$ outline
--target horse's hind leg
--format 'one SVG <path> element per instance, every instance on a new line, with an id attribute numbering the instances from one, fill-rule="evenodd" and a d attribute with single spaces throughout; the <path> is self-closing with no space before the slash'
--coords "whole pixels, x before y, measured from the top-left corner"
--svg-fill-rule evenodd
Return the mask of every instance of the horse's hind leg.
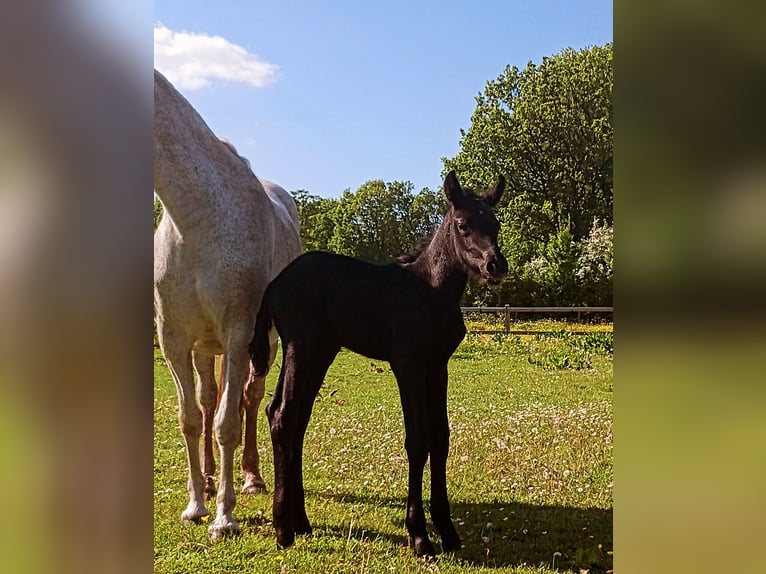
<path id="1" fill-rule="evenodd" d="M 430 373 L 427 381 L 429 401 L 428 418 L 430 429 L 429 435 L 430 439 L 429 449 L 431 484 L 431 500 L 430 511 L 434 525 L 440 533 L 443 551 L 449 552 L 460 548 L 461 540 L 455 529 L 451 519 L 446 483 L 446 464 L 449 447 L 449 429 L 446 400 L 447 396 L 447 365 L 445 364 Z"/>
<path id="2" fill-rule="evenodd" d="M 249 375 L 245 387 L 244 399 L 245 421 L 245 438 L 241 466 L 245 476 L 242 492 L 254 494 L 267 492 L 265 483 L 260 473 L 260 460 L 257 442 L 257 422 L 260 406 L 265 394 L 265 377 L 256 377 L 251 364 Z M 270 353 L 268 363 L 269 368 L 273 363 L 277 349 L 277 336 L 276 331 L 273 327 L 269 332 L 270 344 Z"/>
<path id="3" fill-rule="evenodd" d="M 245 438 L 241 463 L 241 467 L 245 477 L 244 483 L 241 491 L 245 493 L 254 494 L 267 492 L 265 483 L 260 473 L 260 460 L 257 442 L 257 421 L 259 408 L 265 393 L 265 378 L 255 376 L 251 365 L 244 393 L 245 433 Z"/>
<path id="4" fill-rule="evenodd" d="M 199 401 L 202 411 L 202 429 L 201 465 L 205 484 L 203 497 L 207 500 L 216 496 L 216 488 L 214 480 L 216 468 L 213 452 L 213 425 L 218 395 L 218 388 L 215 381 L 214 364 L 214 356 L 193 353 L 193 362 L 198 378 L 198 391 Z"/>

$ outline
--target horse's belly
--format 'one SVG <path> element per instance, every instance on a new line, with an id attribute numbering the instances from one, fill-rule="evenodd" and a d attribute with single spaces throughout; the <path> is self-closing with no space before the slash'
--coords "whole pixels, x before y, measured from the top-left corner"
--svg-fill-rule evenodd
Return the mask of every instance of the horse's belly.
<path id="1" fill-rule="evenodd" d="M 193 351 L 198 353 L 219 355 L 224 353 L 223 347 L 216 337 L 211 334 L 210 335 L 206 335 L 196 340 L 193 346 Z"/>
<path id="2" fill-rule="evenodd" d="M 377 361 L 391 361 L 391 338 L 390 333 L 386 328 L 374 331 L 367 331 L 361 330 L 357 332 L 347 332 L 342 334 L 340 344 L 348 349 Z"/>

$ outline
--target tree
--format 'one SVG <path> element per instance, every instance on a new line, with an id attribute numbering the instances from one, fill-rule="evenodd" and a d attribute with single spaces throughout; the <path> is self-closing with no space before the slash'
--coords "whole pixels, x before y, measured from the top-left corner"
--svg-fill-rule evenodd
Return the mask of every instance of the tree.
<path id="1" fill-rule="evenodd" d="M 388 262 L 411 250 L 419 239 L 432 231 L 440 221 L 444 202 L 439 199 L 437 194 L 425 187 L 418 195 L 413 194 L 412 182 L 385 182 L 379 180 L 365 182 L 354 194 L 349 190 L 344 191 L 333 214 L 333 233 L 329 243 L 330 250 L 376 263 Z"/>
<path id="2" fill-rule="evenodd" d="M 528 285 L 542 278 L 530 271 L 530 262 L 553 256 L 552 245 L 557 245 L 561 257 L 565 251 L 570 259 L 590 233 L 593 220 L 598 219 L 611 227 L 613 216 L 612 44 L 578 51 L 567 49 L 537 65 L 530 62 L 524 70 L 508 66 L 496 80 L 488 82 L 483 93 L 476 97 L 477 104 L 468 131 L 461 130 L 460 152 L 453 158 L 442 158 L 446 170 L 455 169 L 461 181 L 475 188 L 487 187 L 502 173 L 507 177 L 507 191 L 496 211 L 502 227 L 500 245 L 509 260 L 509 282 Z M 575 295 L 570 284 L 544 288 L 538 283 L 538 291 L 557 298 Z M 502 290 L 518 298 L 507 302 L 517 302 L 534 294 L 517 292 L 505 284 Z M 575 245 L 570 252 L 561 242 L 568 236 Z M 550 276 L 565 281 L 564 276 L 557 272 Z M 562 267 L 567 269 L 576 263 L 576 258 Z"/>
<path id="3" fill-rule="evenodd" d="M 407 220 L 411 226 L 410 233 L 412 238 L 411 241 L 416 241 L 434 232 L 441 223 L 448 206 L 444 195 L 441 189 L 434 191 L 426 187 L 414 196 L 411 208 L 411 213 Z"/>
<path id="4" fill-rule="evenodd" d="M 304 190 L 298 190 L 291 193 L 297 207 L 299 216 L 301 242 L 304 251 L 323 250 L 329 250 L 330 241 L 332 237 L 335 224 L 334 219 L 338 200 L 316 196 Z"/>

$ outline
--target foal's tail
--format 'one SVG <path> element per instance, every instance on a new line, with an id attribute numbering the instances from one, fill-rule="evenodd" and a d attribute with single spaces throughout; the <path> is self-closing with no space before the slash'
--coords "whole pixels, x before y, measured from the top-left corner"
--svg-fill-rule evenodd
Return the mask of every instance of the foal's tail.
<path id="1" fill-rule="evenodd" d="M 262 377 L 266 375 L 269 370 L 270 344 L 269 332 L 272 325 L 272 319 L 264 298 L 258 312 L 254 335 L 249 348 L 251 360 L 253 364 L 255 376 Z"/>

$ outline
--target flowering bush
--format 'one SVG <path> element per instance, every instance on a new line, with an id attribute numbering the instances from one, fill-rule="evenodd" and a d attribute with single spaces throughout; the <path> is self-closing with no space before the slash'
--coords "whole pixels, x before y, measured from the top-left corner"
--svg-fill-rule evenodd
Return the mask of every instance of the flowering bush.
<path id="1" fill-rule="evenodd" d="M 613 300 L 613 228 L 605 223 L 601 224 L 598 219 L 594 219 L 589 236 L 582 241 L 580 254 L 578 258 L 575 274 L 581 289 L 581 298 L 590 305 L 611 305 Z"/>

